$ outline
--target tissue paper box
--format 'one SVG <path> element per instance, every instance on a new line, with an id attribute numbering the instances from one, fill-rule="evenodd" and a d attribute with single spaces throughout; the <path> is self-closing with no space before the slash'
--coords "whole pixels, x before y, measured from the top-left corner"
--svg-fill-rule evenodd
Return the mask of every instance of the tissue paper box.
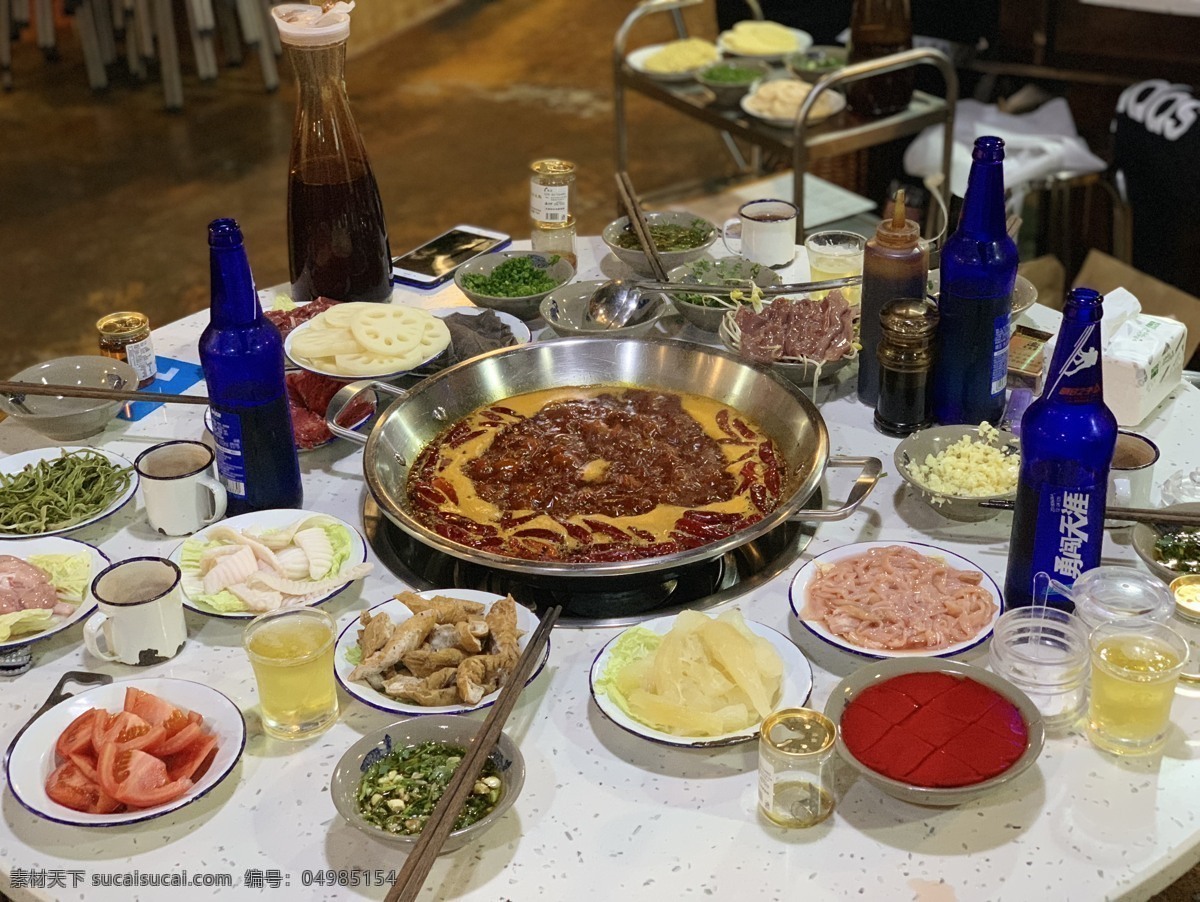
<path id="1" fill-rule="evenodd" d="M 1184 364 L 1187 329 L 1181 322 L 1166 318 L 1141 314 L 1125 320 L 1104 347 L 1103 359 L 1104 399 L 1122 427 L 1134 426 L 1143 421 L 1160 402 L 1180 384 Z"/>

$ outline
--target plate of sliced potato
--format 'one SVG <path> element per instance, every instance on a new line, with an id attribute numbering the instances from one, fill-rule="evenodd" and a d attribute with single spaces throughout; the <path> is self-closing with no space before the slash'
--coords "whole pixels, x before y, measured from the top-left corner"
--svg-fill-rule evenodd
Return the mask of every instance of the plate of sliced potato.
<path id="1" fill-rule="evenodd" d="M 435 359 L 445 351 L 450 342 L 450 332 L 442 320 L 422 309 L 394 304 L 347 302 L 329 308 L 293 330 L 286 338 L 284 348 L 288 359 L 302 369 L 335 378 L 390 378 L 405 374 Z"/>
<path id="2" fill-rule="evenodd" d="M 411 715 L 463 713 L 490 707 L 498 698 L 500 686 L 513 670 L 538 623 L 536 615 L 510 598 L 476 590 L 456 589 L 415 593 L 406 591 L 365 611 L 342 630 L 335 648 L 335 674 L 346 692 L 375 709 Z M 549 642 L 528 681 L 535 679 L 549 659 Z"/>

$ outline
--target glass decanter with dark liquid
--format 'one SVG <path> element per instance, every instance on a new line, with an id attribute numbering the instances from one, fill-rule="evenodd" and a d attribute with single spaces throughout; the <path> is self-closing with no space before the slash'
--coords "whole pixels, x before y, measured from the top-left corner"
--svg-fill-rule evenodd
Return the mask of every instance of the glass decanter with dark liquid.
<path id="1" fill-rule="evenodd" d="M 340 301 L 387 301 L 391 295 L 390 249 L 381 198 L 360 133 L 352 115 L 344 81 L 345 50 L 349 32 L 349 4 L 337 3 L 327 12 L 316 6 L 280 6 L 272 10 L 298 80 L 299 98 L 289 165 L 288 212 L 289 260 L 293 299 L 301 303 L 321 296 Z"/>

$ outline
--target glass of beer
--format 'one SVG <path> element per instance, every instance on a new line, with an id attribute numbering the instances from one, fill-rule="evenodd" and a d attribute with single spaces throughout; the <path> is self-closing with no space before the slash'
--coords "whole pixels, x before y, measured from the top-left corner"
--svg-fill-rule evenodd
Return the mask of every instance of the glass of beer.
<path id="1" fill-rule="evenodd" d="M 862 235 L 845 231 L 822 231 L 809 236 L 805 242 L 810 268 L 811 280 L 816 281 L 862 275 L 866 240 Z M 861 287 L 855 286 L 841 291 L 852 306 L 860 304 Z M 818 292 L 813 297 L 823 297 L 825 293 Z"/>
<path id="2" fill-rule="evenodd" d="M 257 616 L 246 628 L 243 643 L 254 670 L 259 692 L 263 727 L 269 735 L 283 739 L 307 739 L 327 729 L 337 719 L 338 707 L 334 669 L 335 623 L 329 615 L 319 609 L 302 607 L 276 610 Z"/>
<path id="3" fill-rule="evenodd" d="M 1178 633 L 1163 624 L 1146 621 L 1138 624 L 1110 623 L 1099 626 L 1090 634 L 1091 677 L 1087 735 L 1098 748 L 1120 755 L 1140 755 L 1154 753 L 1163 747 L 1168 732 L 1170 711 L 1179 675 L 1188 657 L 1188 644 Z"/>

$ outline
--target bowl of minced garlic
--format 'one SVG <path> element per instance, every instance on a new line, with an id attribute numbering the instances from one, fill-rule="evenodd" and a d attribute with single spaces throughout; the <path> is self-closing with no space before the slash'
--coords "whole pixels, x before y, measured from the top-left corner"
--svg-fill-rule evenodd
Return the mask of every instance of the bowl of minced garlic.
<path id="1" fill-rule="evenodd" d="M 904 439 L 896 449 L 894 461 L 897 470 L 916 495 L 942 516 L 957 521 L 980 521 L 996 516 L 1000 510 L 981 506 L 980 500 L 1015 500 L 1019 463 L 1018 439 L 1012 433 L 984 423 L 977 426 L 952 425 L 924 429 Z"/>

